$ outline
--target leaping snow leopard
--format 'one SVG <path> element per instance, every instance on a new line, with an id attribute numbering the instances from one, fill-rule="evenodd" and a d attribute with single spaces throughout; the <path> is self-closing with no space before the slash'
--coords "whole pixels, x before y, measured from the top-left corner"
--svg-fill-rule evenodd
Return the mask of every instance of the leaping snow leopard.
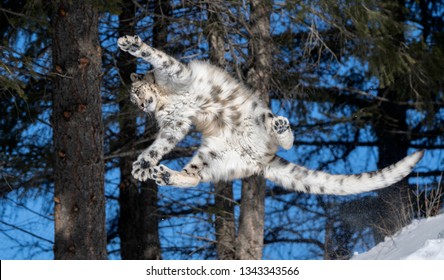
<path id="1" fill-rule="evenodd" d="M 203 61 L 192 61 L 187 65 L 164 53 L 147 45 L 137 36 L 125 36 L 118 39 L 120 49 L 146 61 L 153 66 L 153 70 L 145 75 L 132 74 L 131 101 L 145 112 L 154 114 L 159 126 L 159 132 L 151 146 L 141 153 L 133 164 L 132 176 L 141 181 L 154 179 L 157 184 L 181 187 L 192 187 L 202 182 L 226 181 L 243 178 L 258 174 L 289 190 L 311 193 L 344 195 L 370 191 L 386 187 L 400 180 L 409 174 L 423 155 L 423 151 L 415 152 L 396 163 L 378 171 L 351 175 L 335 175 L 320 171 L 313 170 L 291 163 L 276 155 L 279 146 L 289 150 L 293 144 L 293 135 L 287 118 L 274 115 L 268 107 L 248 88 L 221 69 Z M 188 164 L 179 172 L 162 165 L 158 165 L 163 156 L 172 150 L 188 133 L 193 124 L 202 135 L 201 145 Z"/>

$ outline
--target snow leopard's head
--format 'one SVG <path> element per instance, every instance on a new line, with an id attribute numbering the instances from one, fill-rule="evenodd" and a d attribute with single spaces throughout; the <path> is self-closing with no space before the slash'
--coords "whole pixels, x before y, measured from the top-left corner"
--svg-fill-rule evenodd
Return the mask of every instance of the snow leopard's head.
<path id="1" fill-rule="evenodd" d="M 131 86 L 130 98 L 131 102 L 138 106 L 142 110 L 147 113 L 155 111 L 157 104 L 160 91 L 154 80 L 154 76 L 150 73 L 143 75 L 132 73 L 131 76 L 132 85 Z"/>

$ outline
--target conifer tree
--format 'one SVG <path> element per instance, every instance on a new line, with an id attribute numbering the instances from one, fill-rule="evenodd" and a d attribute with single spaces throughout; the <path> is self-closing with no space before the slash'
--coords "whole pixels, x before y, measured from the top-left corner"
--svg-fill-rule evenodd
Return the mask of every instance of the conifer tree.
<path id="1" fill-rule="evenodd" d="M 55 1 L 53 5 L 53 16 L 52 20 L 53 32 L 53 66 L 56 73 L 54 80 L 53 105 L 52 117 L 55 161 L 54 170 L 54 183 L 55 187 L 54 196 L 54 214 L 55 232 L 54 253 L 55 259 L 107 259 L 106 245 L 103 146 L 103 131 L 100 86 L 102 73 L 101 68 L 101 55 L 98 34 L 98 8 L 89 1 Z"/>

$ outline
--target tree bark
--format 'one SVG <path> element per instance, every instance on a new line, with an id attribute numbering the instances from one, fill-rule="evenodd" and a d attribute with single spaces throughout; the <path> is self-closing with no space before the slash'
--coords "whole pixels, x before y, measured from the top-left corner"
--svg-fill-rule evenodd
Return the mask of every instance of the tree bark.
<path id="1" fill-rule="evenodd" d="M 378 168 L 383 168 L 398 161 L 407 155 L 408 149 L 410 145 L 409 130 L 407 122 L 407 106 L 401 105 L 396 102 L 382 102 L 380 108 L 380 115 L 383 116 L 376 121 L 375 130 L 378 140 L 379 155 Z M 391 236 L 403 227 L 411 222 L 412 218 L 409 197 L 408 179 L 405 178 L 389 187 L 378 191 L 378 199 L 377 206 L 379 219 L 374 229 L 375 242 L 379 242 L 383 241 L 385 236 Z M 386 93 L 385 98 L 392 101 L 397 101 L 404 96 L 405 92 L 400 92 L 396 85 L 399 78 L 396 77 L 403 74 L 396 73 L 394 84 L 386 88 L 380 89 L 380 93 Z M 405 0 L 396 0 L 397 4 L 392 6 L 392 13 L 397 22 L 401 23 L 406 21 L 405 8 Z M 398 33 L 391 35 L 389 40 L 396 40 L 393 42 L 401 50 L 405 43 L 404 32 L 400 29 Z M 401 134 L 395 133 L 398 131 L 406 132 Z"/>
<path id="2" fill-rule="evenodd" d="M 404 179 L 387 188 L 378 191 L 377 208 L 377 223 L 374 227 L 374 235 L 376 243 L 383 241 L 385 236 L 391 236 L 406 225 L 410 223 L 412 218 L 409 197 L 408 178 Z M 406 122 L 407 114 L 406 107 L 397 105 L 390 102 L 386 102 L 380 106 L 384 116 L 376 125 L 376 132 L 379 142 L 379 155 L 378 168 L 383 168 L 398 161 L 407 155 L 410 141 L 404 134 L 398 135 L 392 131 L 407 131 L 408 127 Z M 392 100 L 395 100 L 397 93 L 391 92 L 386 96 Z"/>
<path id="3" fill-rule="evenodd" d="M 247 179 L 243 180 L 241 195 L 242 195 L 240 212 L 238 233 L 236 243 L 236 259 L 245 260 L 251 259 L 258 260 L 262 259 L 262 255 L 264 236 L 264 232 L 265 190 L 265 179 L 258 176 L 254 176 Z"/>
<path id="4" fill-rule="evenodd" d="M 235 259 L 235 250 L 236 232 L 234 212 L 234 203 L 232 182 L 219 182 L 215 184 L 215 206 L 216 210 L 215 217 L 216 246 L 218 258 L 221 260 L 231 260 Z"/>
<path id="5" fill-rule="evenodd" d="M 106 246 L 105 213 L 103 147 L 103 132 L 100 85 L 101 77 L 101 51 L 98 38 L 98 11 L 91 1 L 53 1 L 53 62 L 55 74 L 54 81 L 52 125 L 55 155 L 54 177 L 55 183 L 55 238 L 54 253 L 55 259 L 107 259 Z"/>
<path id="6" fill-rule="evenodd" d="M 231 260 L 235 258 L 235 250 L 234 246 L 236 238 L 236 232 L 234 214 L 234 208 L 233 187 L 232 182 L 218 182 L 214 184 L 215 198 L 215 209 L 216 207 L 215 220 L 216 246 L 218 258 L 221 260 Z M 211 63 L 222 68 L 226 68 L 225 50 L 224 52 L 225 41 L 223 31 L 224 26 L 219 17 L 223 12 L 223 8 L 226 5 L 221 1 L 210 1 L 208 4 L 208 25 L 206 29 L 206 33 L 210 46 L 210 59 Z"/>
<path id="7" fill-rule="evenodd" d="M 119 197 L 119 206 L 120 210 L 119 217 L 118 229 L 120 240 L 120 254 L 122 259 L 130 260 L 141 259 L 145 245 L 142 244 L 141 227 L 142 229 L 141 220 L 142 213 L 140 210 L 139 193 L 137 181 L 131 176 L 132 162 L 132 158 L 128 157 L 121 157 L 119 163 L 120 174 Z M 119 109 L 120 113 L 119 126 L 119 144 L 123 146 L 136 138 L 136 116 L 131 114 L 132 109 L 131 103 L 128 97 L 129 88 L 131 83 L 130 74 L 136 71 L 136 65 L 134 60 L 127 52 L 119 52 L 117 59 L 117 63 L 122 84 L 119 91 Z M 132 35 L 134 32 L 134 24 L 135 6 L 132 1 L 122 1 L 122 11 L 119 17 L 119 28 L 118 33 L 120 37 L 128 34 Z"/>
<path id="8" fill-rule="evenodd" d="M 263 246 L 264 234 L 264 215 L 265 193 L 266 189 L 265 185 L 265 181 L 264 177 L 254 176 L 243 180 L 242 191 L 241 205 L 238 234 L 236 244 L 236 259 L 261 259 Z M 247 78 L 247 82 L 264 102 L 268 103 L 268 91 L 270 86 L 271 74 L 271 53 L 270 20 L 272 4 L 270 0 L 250 0 L 250 27 L 251 31 L 249 45 L 250 57 L 252 57 L 251 66 Z"/>
<path id="9" fill-rule="evenodd" d="M 141 183 L 134 179 L 131 174 L 132 166 L 134 158 L 128 157 L 122 157 L 119 165 L 121 177 L 119 201 L 120 208 L 119 225 L 119 234 L 121 241 L 121 258 L 132 260 L 151 260 L 161 259 L 161 253 L 158 226 L 158 209 L 157 205 L 158 201 L 157 193 L 158 189 L 157 185 L 151 180 Z M 121 94 L 119 102 L 120 113 L 123 116 L 119 123 L 120 127 L 119 142 L 122 144 L 129 143 L 137 138 L 136 127 L 136 117 L 130 113 L 137 109 L 130 101 L 129 96 L 130 74 L 137 71 L 134 57 L 125 52 L 120 52 L 118 57 L 119 73 L 124 84 L 121 89 Z M 123 1 L 122 12 L 119 19 L 119 37 L 128 34 L 133 35 L 135 31 L 135 16 L 136 7 L 132 0 Z M 155 26 L 158 26 L 158 17 L 155 21 Z"/>
<path id="10" fill-rule="evenodd" d="M 211 63 L 220 67 L 225 68 L 227 64 L 225 57 L 225 45 L 224 26 L 221 18 L 224 12 L 223 9 L 227 5 L 222 1 L 209 1 L 207 11 L 208 9 L 208 25 L 205 30 L 210 46 L 210 59 Z"/>

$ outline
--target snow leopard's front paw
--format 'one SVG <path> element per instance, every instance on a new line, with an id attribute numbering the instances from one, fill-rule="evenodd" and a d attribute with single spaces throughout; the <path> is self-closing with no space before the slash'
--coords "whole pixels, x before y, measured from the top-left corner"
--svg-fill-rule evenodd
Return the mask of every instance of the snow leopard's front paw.
<path id="1" fill-rule="evenodd" d="M 134 163 L 133 162 L 132 169 L 132 174 L 134 178 L 140 181 L 146 181 L 147 179 L 151 179 L 150 175 L 149 168 L 156 165 L 158 161 L 158 160 L 153 157 L 152 153 L 142 153 Z"/>
<path id="2" fill-rule="evenodd" d="M 130 36 L 126 35 L 124 36 L 119 38 L 117 42 L 118 45 L 121 50 L 129 52 L 134 52 L 138 51 L 141 47 L 143 43 L 139 36 L 135 35 L 136 36 Z"/>
<path id="3" fill-rule="evenodd" d="M 150 177 L 159 185 L 167 186 L 172 185 L 172 175 L 177 171 L 174 171 L 163 165 L 160 165 L 155 167 L 149 168 Z"/>

